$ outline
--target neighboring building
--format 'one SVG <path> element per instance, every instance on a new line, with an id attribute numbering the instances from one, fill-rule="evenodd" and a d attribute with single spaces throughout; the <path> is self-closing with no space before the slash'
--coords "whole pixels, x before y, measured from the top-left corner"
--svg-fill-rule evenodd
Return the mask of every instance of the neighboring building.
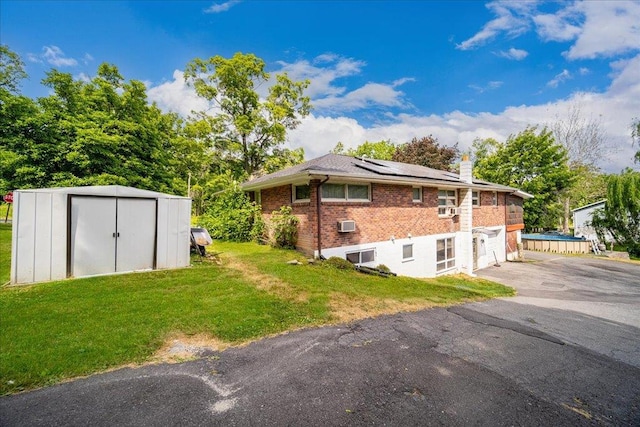
<path id="1" fill-rule="evenodd" d="M 472 179 L 471 161 L 461 161 L 461 175 L 410 164 L 332 154 L 327 155 L 244 183 L 243 187 L 261 205 L 264 217 L 268 220 L 272 212 L 284 205 L 292 206 L 292 212 L 300 219 L 297 248 L 308 255 L 345 258 L 355 263 L 374 267 L 382 263 L 398 274 L 417 277 L 433 277 L 440 274 L 462 272 L 472 275 L 472 271 L 516 255 L 523 223 L 523 199 L 533 197 L 514 188 Z"/>
<path id="2" fill-rule="evenodd" d="M 599 240 L 598 236 L 595 230 L 591 225 L 592 217 L 594 212 L 599 209 L 604 209 L 607 200 L 602 200 L 597 202 L 574 209 L 573 211 L 574 236 L 579 237 L 583 237 L 589 240 Z M 606 242 L 611 242 L 614 238 L 607 232 L 604 237 Z"/>

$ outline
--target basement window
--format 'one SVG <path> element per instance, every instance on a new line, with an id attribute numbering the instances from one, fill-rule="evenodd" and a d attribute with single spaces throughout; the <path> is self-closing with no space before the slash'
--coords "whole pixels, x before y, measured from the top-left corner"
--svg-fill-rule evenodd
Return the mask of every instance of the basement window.
<path id="1" fill-rule="evenodd" d="M 406 244 L 408 245 L 403 245 L 403 261 L 408 261 L 413 260 L 413 244 Z"/>
<path id="2" fill-rule="evenodd" d="M 437 272 L 449 270 L 455 267 L 455 238 L 447 238 L 443 239 L 437 240 Z"/>
<path id="3" fill-rule="evenodd" d="M 363 251 L 351 252 L 346 254 L 346 259 L 354 264 L 359 264 L 373 262 L 375 259 L 375 249 L 361 250 Z"/>

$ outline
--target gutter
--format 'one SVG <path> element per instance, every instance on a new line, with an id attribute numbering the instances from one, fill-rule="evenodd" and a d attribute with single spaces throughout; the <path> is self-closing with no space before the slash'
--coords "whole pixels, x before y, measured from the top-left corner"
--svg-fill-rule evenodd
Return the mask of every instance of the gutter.
<path id="1" fill-rule="evenodd" d="M 321 217 L 321 189 L 323 184 L 329 180 L 329 176 L 326 175 L 325 179 L 321 181 L 317 187 L 316 203 L 317 215 L 317 239 L 318 259 L 324 259 L 322 253 L 321 224 L 322 224 Z"/>
<path id="2" fill-rule="evenodd" d="M 466 183 L 459 181 L 454 181 L 424 178 L 407 178 L 387 176 L 375 176 L 360 174 L 331 174 L 330 178 L 338 182 L 367 182 L 385 184 L 391 184 L 432 187 L 436 187 L 448 189 L 470 188 L 474 190 L 485 191 L 513 192 L 518 190 L 514 188 L 498 185 L 478 183 Z M 300 180 L 301 182 L 307 179 L 322 179 L 322 177 L 329 177 L 327 171 L 320 171 L 310 170 L 305 172 L 256 183 L 246 182 L 241 185 L 241 188 L 246 191 L 270 188 L 291 183 Z"/>

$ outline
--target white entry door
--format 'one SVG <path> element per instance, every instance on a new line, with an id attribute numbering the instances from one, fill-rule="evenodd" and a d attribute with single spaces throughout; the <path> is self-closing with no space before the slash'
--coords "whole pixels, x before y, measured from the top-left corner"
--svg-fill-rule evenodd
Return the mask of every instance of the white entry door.
<path id="1" fill-rule="evenodd" d="M 71 208 L 71 276 L 80 277 L 119 272 L 153 269 L 156 237 L 156 199 L 140 199 L 89 197 L 72 197 Z"/>
<path id="2" fill-rule="evenodd" d="M 82 197 L 72 197 L 71 208 L 71 274 L 75 277 L 79 277 L 111 273 L 115 272 L 116 238 L 116 198 Z"/>

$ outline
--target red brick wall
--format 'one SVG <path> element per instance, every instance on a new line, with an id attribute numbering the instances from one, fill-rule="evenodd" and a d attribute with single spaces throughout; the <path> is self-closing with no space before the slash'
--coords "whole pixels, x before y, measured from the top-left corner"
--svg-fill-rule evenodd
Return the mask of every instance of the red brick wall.
<path id="1" fill-rule="evenodd" d="M 291 185 L 284 185 L 282 186 L 261 190 L 261 202 L 263 215 L 265 222 L 269 223 L 272 212 L 278 210 L 283 206 L 292 206 L 292 213 L 299 219 L 298 234 L 298 241 L 297 245 L 298 249 L 308 254 L 312 254 L 317 245 L 316 242 L 317 229 L 315 225 L 315 192 L 312 190 L 311 202 L 299 203 L 292 204 L 292 189 Z"/>
<path id="2" fill-rule="evenodd" d="M 326 248 L 369 243 L 390 239 L 392 235 L 397 238 L 406 238 L 409 233 L 414 236 L 447 233 L 459 231 L 459 217 L 447 218 L 440 218 L 437 211 L 438 201 L 438 188 L 423 187 L 423 201 L 419 203 L 413 202 L 412 186 L 403 185 L 371 184 L 372 202 L 323 202 L 321 207 L 322 217 L 322 247 Z M 317 248 L 316 198 L 318 181 L 312 181 L 310 202 L 291 204 L 291 184 L 261 190 L 262 209 L 265 220 L 269 221 L 272 211 L 277 210 L 284 205 L 292 206 L 293 213 L 299 218 L 298 249 L 311 255 Z M 491 206 L 492 192 L 481 192 L 481 207 L 473 209 L 473 226 L 496 226 L 505 224 L 505 194 L 498 193 L 498 207 Z M 337 223 L 342 220 L 355 220 L 357 231 L 349 233 L 338 233 Z"/>
<path id="3" fill-rule="evenodd" d="M 459 230 L 458 218 L 439 218 L 437 211 L 437 189 L 424 187 L 423 192 L 423 202 L 417 204 L 412 201 L 413 195 L 411 186 L 379 184 L 372 184 L 372 200 L 368 203 L 334 202 L 322 202 L 322 241 L 323 247 L 334 247 L 359 244 L 387 240 L 393 236 L 397 238 L 406 238 L 409 233 L 415 236 L 453 232 Z M 349 233 L 338 233 L 337 222 L 341 220 L 354 220 L 356 224 L 356 231 Z"/>
<path id="4" fill-rule="evenodd" d="M 473 207 L 473 227 L 484 227 L 505 225 L 506 217 L 505 205 L 506 203 L 506 193 L 497 193 L 498 205 L 496 206 L 492 206 L 493 192 L 482 191 L 484 192 L 480 192 L 480 207 Z"/>

